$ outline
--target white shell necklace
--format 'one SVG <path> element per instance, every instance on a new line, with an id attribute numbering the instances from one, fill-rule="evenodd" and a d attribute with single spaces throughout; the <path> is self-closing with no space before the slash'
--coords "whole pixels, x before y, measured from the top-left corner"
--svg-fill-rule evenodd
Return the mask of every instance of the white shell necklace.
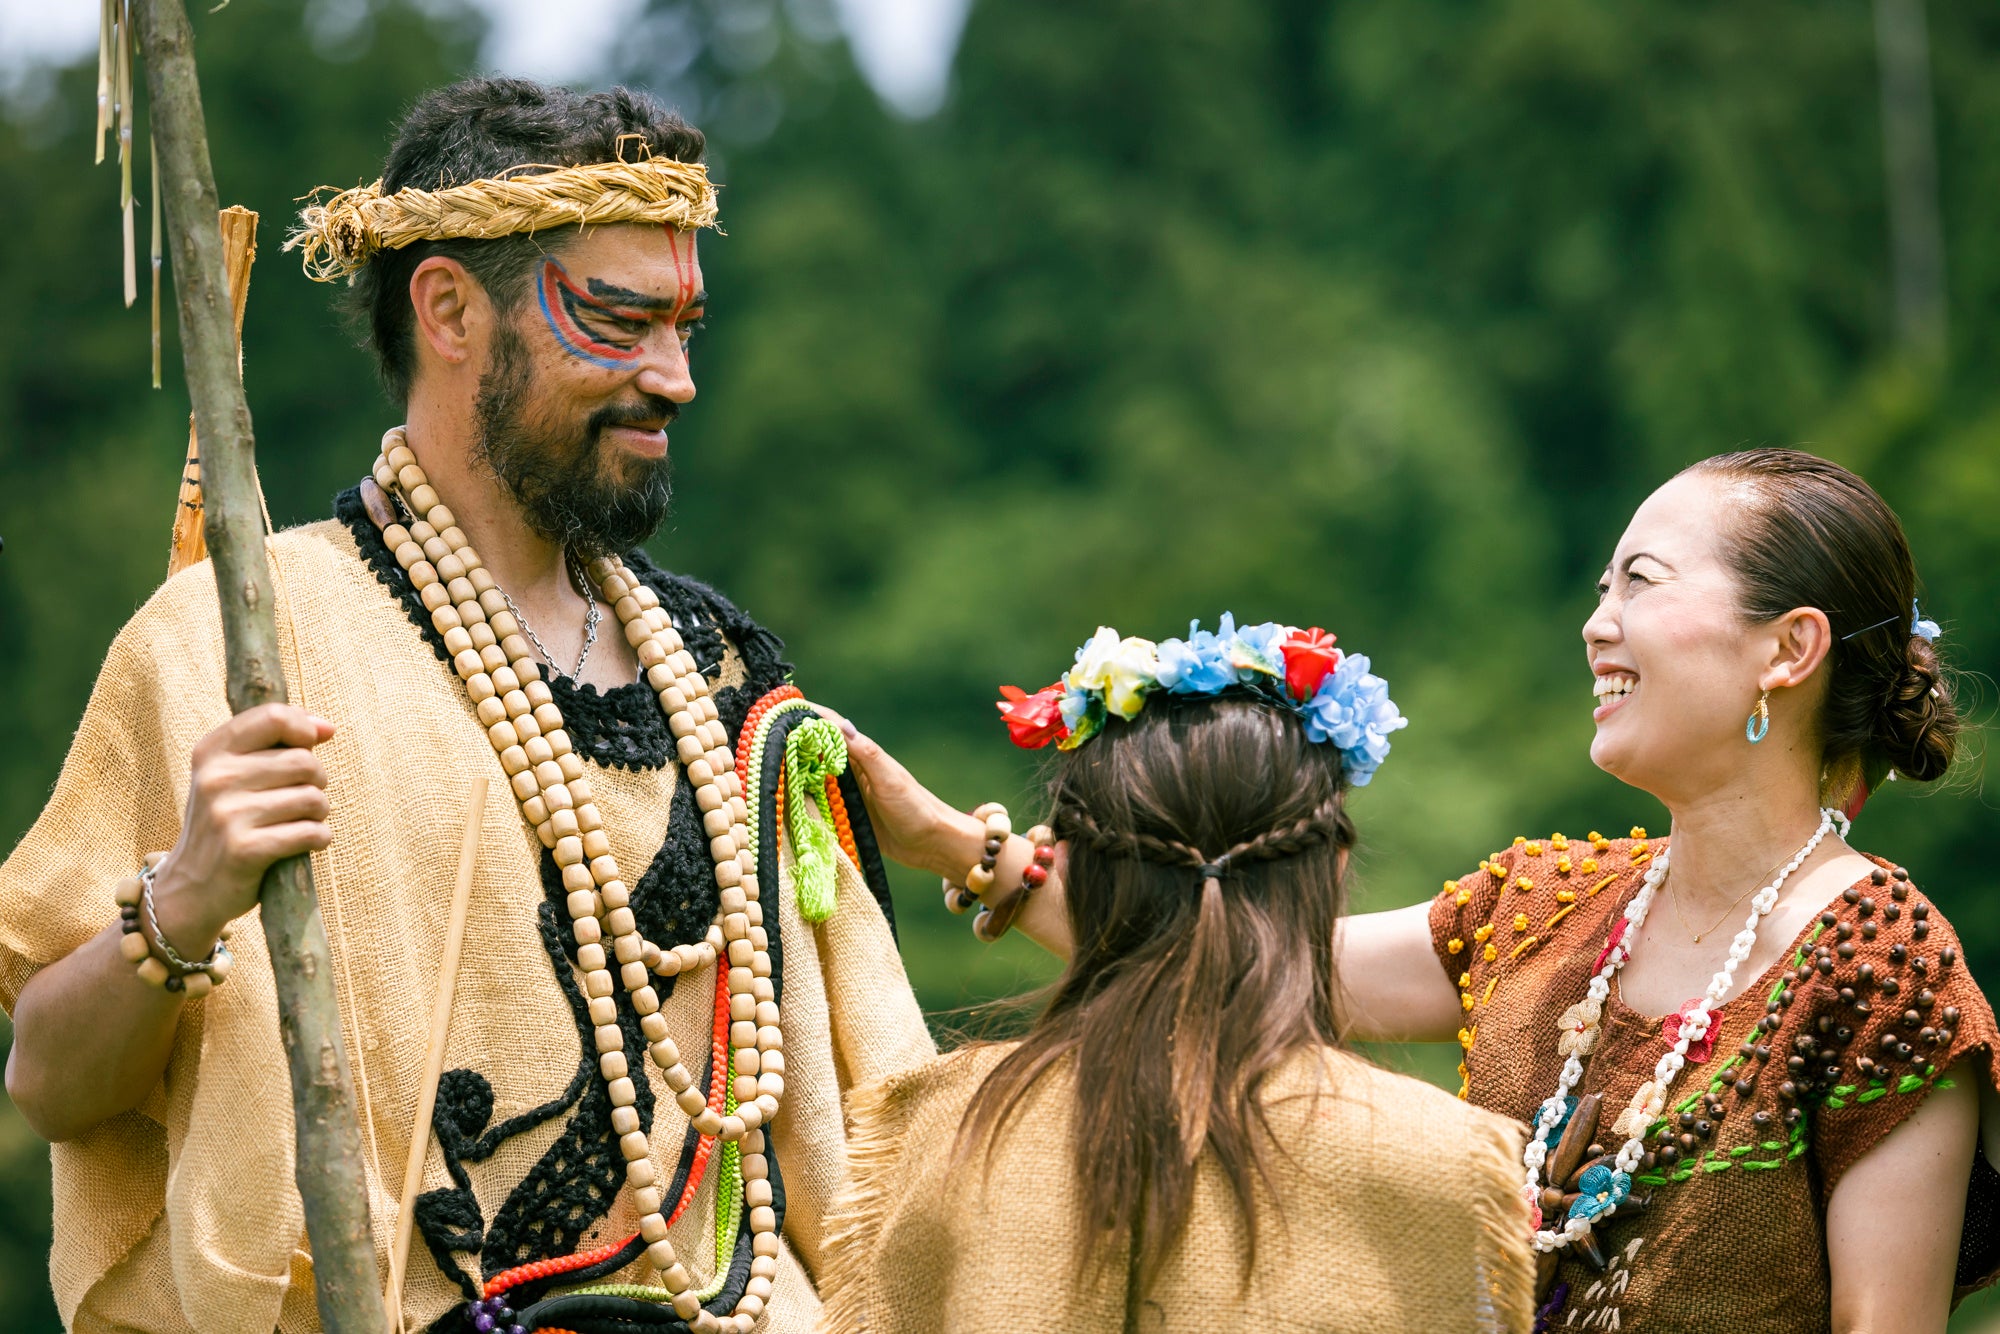
<path id="1" fill-rule="evenodd" d="M 1730 989 L 1734 973 L 1753 950 L 1761 921 L 1773 909 L 1784 885 L 1836 826 L 1844 839 L 1851 824 L 1844 815 L 1831 809 L 1822 809 L 1818 829 L 1777 873 L 1775 879 L 1752 897 L 1750 917 L 1733 939 L 1727 957 L 1698 1002 L 1683 1017 L 1676 1043 L 1660 1057 L 1653 1075 L 1660 1101 L 1685 1064 L 1688 1047 L 1708 1033 L 1712 1013 Z M 1609 1218 L 1630 1189 L 1631 1176 L 1644 1157 L 1644 1124 L 1618 1150 L 1609 1202 L 1587 1217 L 1571 1214 L 1558 1229 L 1539 1227 L 1530 1235 L 1533 1248 L 1542 1252 L 1560 1250 L 1588 1236 L 1595 1225 Z M 1656 893 L 1668 876 L 1671 849 L 1657 856 L 1624 912 L 1626 929 L 1588 985 L 1585 1005 L 1599 1011 L 1609 994 L 1612 979 L 1631 957 L 1633 935 L 1643 924 Z M 1543 1168 L 1550 1151 L 1549 1134 L 1568 1111 L 1567 1097 L 1584 1073 L 1579 1055 L 1571 1053 L 1564 1063 L 1554 1095 L 1541 1104 L 1523 1157 L 1526 1198 L 1540 1198 Z"/>

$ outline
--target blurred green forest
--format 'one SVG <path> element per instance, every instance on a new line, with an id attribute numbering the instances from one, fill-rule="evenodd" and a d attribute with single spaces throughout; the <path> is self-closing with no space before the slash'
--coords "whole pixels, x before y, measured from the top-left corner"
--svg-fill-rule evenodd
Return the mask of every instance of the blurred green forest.
<path id="1" fill-rule="evenodd" d="M 1411 903 L 1516 834 L 1664 823 L 1660 809 L 1591 768 L 1589 683 L 1577 638 L 1598 572 L 1635 502 L 1689 460 L 1752 443 L 1801 443 L 1861 470 L 1901 512 L 1974 715 L 1988 716 L 2000 657 L 2000 319 L 2000 10 L 1944 5 L 1929 14 L 1950 341 L 1940 357 L 1897 338 L 1874 9 L 1862 0 L 1656 4 L 1625 0 L 1017 0 L 973 9 L 944 111 L 915 123 L 888 114 L 856 73 L 824 0 L 653 0 L 605 71 L 674 100 L 710 132 L 728 236 L 702 240 L 713 306 L 695 363 L 702 396 L 674 430 L 679 512 L 653 546 L 666 565 L 715 582 L 787 638 L 807 691 L 845 710 L 955 801 L 1032 800 L 1036 759 L 1008 748 L 990 710 L 996 682 L 1044 685 L 1100 620 L 1156 637 L 1218 612 L 1326 625 L 1373 658 L 1413 722 L 1357 807 L 1363 907 Z M 120 308 L 115 169 L 90 167 L 94 69 L 74 67 L 0 108 L 0 193 L 12 238 L 0 264 L 16 313 L 0 327 L 0 694 L 17 701 L 0 765 L 0 849 L 10 848 L 44 802 L 111 635 L 162 578 L 188 412 L 169 313 L 166 390 L 149 390 L 146 314 Z M 221 195 L 262 213 L 264 252 L 249 299 L 246 377 L 272 513 L 285 525 L 322 517 L 394 419 L 351 332 L 277 245 L 301 193 L 375 178 L 393 121 L 419 90 L 476 67 L 482 21 L 444 0 L 236 0 L 194 18 Z M 1870 807 L 1855 840 L 1910 865 L 1958 926 L 1982 975 L 2000 979 L 2000 906 L 1990 894 L 1996 822 L 1977 736 L 1959 776 L 1935 792 L 1891 788 Z M 1023 989 L 1049 975 L 1030 946 L 978 947 L 919 876 L 897 881 L 905 954 L 925 1004 L 936 1012 Z M 0 1309 L 14 1331 L 56 1328 L 46 1291 L 47 1151 L 0 1105 Z"/>

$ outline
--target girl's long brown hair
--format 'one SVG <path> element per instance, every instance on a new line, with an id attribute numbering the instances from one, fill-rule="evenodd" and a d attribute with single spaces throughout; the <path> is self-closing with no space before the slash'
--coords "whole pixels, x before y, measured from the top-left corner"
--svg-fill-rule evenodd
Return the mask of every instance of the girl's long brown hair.
<path id="1" fill-rule="evenodd" d="M 1308 743 L 1297 715 L 1250 698 L 1184 698 L 1161 695 L 1130 723 L 1113 720 L 1099 737 L 1062 757 L 1050 784 L 1055 833 L 1069 845 L 1064 880 L 1074 953 L 1047 1006 L 1018 1046 L 991 1070 L 973 1100 L 959 1145 L 989 1145 L 1037 1081 L 1066 1056 L 1077 1071 L 1072 1153 L 1092 1254 L 1123 1242 L 1129 1256 L 1128 1323 L 1160 1261 L 1188 1223 L 1198 1155 L 1211 1151 L 1227 1177 L 1255 1248 L 1254 1180 L 1270 1183 L 1271 1137 L 1260 1095 L 1267 1078 L 1295 1052 L 1337 1045 L 1333 937 L 1343 901 L 1341 853 L 1354 839 L 1343 805 L 1346 786 L 1334 746 Z"/>

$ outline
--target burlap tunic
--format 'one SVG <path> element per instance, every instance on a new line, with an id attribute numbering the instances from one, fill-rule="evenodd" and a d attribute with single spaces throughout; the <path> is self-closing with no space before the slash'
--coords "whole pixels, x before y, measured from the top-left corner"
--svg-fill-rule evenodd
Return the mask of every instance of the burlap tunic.
<path id="1" fill-rule="evenodd" d="M 1515 1169 L 1524 1138 L 1520 1127 L 1460 1103 L 1428 1084 L 1384 1071 L 1342 1051 L 1297 1056 L 1267 1082 L 1276 1190 L 1257 1186 L 1258 1245 L 1253 1265 L 1243 1216 L 1212 1151 L 1199 1160 L 1189 1225 L 1165 1258 L 1137 1324 L 1147 1334 L 1247 1329 L 1323 1334 L 1526 1334 L 1533 1274 Z M 1061 1062 L 1033 1088 L 995 1142 L 989 1168 L 984 1145 L 953 1167 L 954 1139 L 980 1081 L 1012 1045 L 996 1044 L 943 1057 L 855 1092 L 851 1109 L 852 1178 L 830 1220 L 832 1258 L 823 1278 L 828 1334 L 1019 1334 L 1023 1331 L 1111 1331 L 1124 1328 L 1126 1255 L 1120 1247 L 1077 1270 L 1086 1236 L 1074 1182 L 1071 1128 L 1076 1111 L 1072 1061 Z"/>
<path id="2" fill-rule="evenodd" d="M 439 1124 L 449 1117 L 454 1153 L 427 1132 L 424 1185 L 474 1228 L 470 1251 L 447 1257 L 476 1282 L 480 1246 L 561 1252 L 627 1236 L 638 1226 L 616 1149 L 586 1033 L 579 1033 L 565 919 L 551 915 L 540 845 L 524 820 L 462 688 L 351 492 L 340 500 L 341 519 L 287 531 L 270 540 L 283 660 L 291 698 L 339 727 L 319 752 L 328 773 L 333 846 L 312 858 L 361 1109 L 377 1260 L 383 1266 L 414 1117 L 467 796 L 475 774 L 492 780 L 450 1033 Z M 300 1200 L 294 1188 L 292 1111 L 268 957 L 254 914 L 235 933 L 238 965 L 227 986 L 185 1006 L 167 1073 L 142 1106 L 53 1149 L 55 1222 L 51 1275 L 61 1315 L 74 1330 L 255 1333 L 316 1329 Z M 113 884 L 179 836 L 193 743 L 225 718 L 220 631 L 211 567 L 204 562 L 167 582 L 117 636 L 47 810 L 0 870 L 0 997 L 10 1012 L 27 978 L 116 920 Z M 930 1056 L 933 1048 L 881 910 L 853 867 L 841 859 L 837 911 L 820 927 L 802 922 L 786 874 L 774 895 L 783 951 L 787 1097 L 770 1133 L 789 1199 L 778 1276 L 762 1329 L 804 1332 L 818 1317 L 814 1275 L 824 1263 L 823 1211 L 845 1167 L 842 1091 Z M 670 827 L 678 777 L 656 701 L 638 684 L 600 696 L 557 682 L 555 689 L 643 925 L 662 944 L 699 937 L 708 919 L 685 908 L 710 883 L 704 836 L 682 846 Z M 769 678 L 777 644 L 709 591 L 642 566 L 713 681 L 732 737 L 749 702 L 776 680 L 746 680 L 746 650 Z M 414 1330 L 464 1299 L 419 1236 L 411 1249 L 406 1310 Z M 699 1055 L 710 1043 L 713 974 L 676 988 L 662 1007 L 680 1050 Z M 699 1283 L 714 1271 L 714 1175 L 670 1236 Z M 664 1182 L 680 1154 L 687 1121 L 641 1052 L 630 1060 L 652 1077 L 654 1164 Z"/>
<path id="3" fill-rule="evenodd" d="M 1544 1317 L 1548 1329 L 1700 1334 L 1723 1330 L 1817 1334 L 1831 1325 L 1825 1203 L 1845 1171 L 1913 1112 L 1948 1068 L 1992 1086 L 1993 1011 L 1963 964 L 1955 933 L 1897 867 L 1883 869 L 1835 899 L 1770 968 L 1716 1013 L 1712 1053 L 1696 1047 L 1669 1093 L 1667 1117 L 1649 1127 L 1648 1147 L 1673 1143 L 1680 1161 L 1641 1168 L 1633 1193 L 1652 1196 L 1645 1213 L 1610 1221 L 1601 1234 L 1609 1268 L 1601 1273 L 1566 1252 Z M 1465 999 L 1465 1095 L 1476 1104 L 1526 1121 L 1553 1091 L 1564 1059 L 1557 1040 L 1652 859 L 1668 841 L 1558 839 L 1518 842 L 1433 900 L 1430 921 L 1437 956 Z M 1597 1142 L 1613 1152 L 1627 1137 L 1612 1127 L 1668 1046 L 1664 1018 L 1639 1014 L 1622 1001 L 1615 980 L 1575 1095 L 1603 1095 Z M 2000 1258 L 1990 1220 L 2000 1180 L 1981 1156 L 1976 1160 L 1957 1281 L 1962 1288 L 1990 1282 Z"/>

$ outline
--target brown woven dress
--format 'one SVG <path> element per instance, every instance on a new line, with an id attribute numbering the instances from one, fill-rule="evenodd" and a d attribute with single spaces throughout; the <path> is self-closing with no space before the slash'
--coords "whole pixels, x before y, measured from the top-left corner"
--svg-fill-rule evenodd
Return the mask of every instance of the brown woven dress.
<path id="1" fill-rule="evenodd" d="M 1879 870 L 1835 899 L 1765 974 L 1717 1011 L 1709 1047 L 1691 1046 L 1688 1065 L 1669 1090 L 1666 1114 L 1647 1126 L 1648 1158 L 1634 1177 L 1633 1198 L 1651 1197 L 1642 1211 L 1619 1210 L 1597 1234 L 1605 1269 L 1566 1249 L 1539 1312 L 1538 1329 L 1812 1334 L 1830 1327 L 1830 1285 L 1825 1239 L 1825 1203 L 1844 1172 L 1913 1112 L 1948 1069 L 1993 1084 L 1994 1013 L 1965 967 L 1955 934 L 1902 869 L 1883 862 Z M 1461 1097 L 1524 1121 L 1554 1092 L 1564 1058 L 1558 1039 L 1579 1026 L 1571 1015 L 1653 857 L 1666 849 L 1636 829 L 1632 838 L 1521 840 L 1439 894 L 1429 914 L 1435 951 L 1466 1006 Z M 1615 980 L 1573 1096 L 1602 1095 L 1602 1118 L 1593 1141 L 1612 1154 L 1631 1132 L 1616 1125 L 1668 1046 L 1665 1030 L 1679 1021 L 1644 1016 L 1623 1003 Z M 1957 1278 L 1961 1293 L 1992 1281 L 2000 1264 L 2000 1241 L 1991 1224 L 2000 1177 L 1976 1154 Z"/>

